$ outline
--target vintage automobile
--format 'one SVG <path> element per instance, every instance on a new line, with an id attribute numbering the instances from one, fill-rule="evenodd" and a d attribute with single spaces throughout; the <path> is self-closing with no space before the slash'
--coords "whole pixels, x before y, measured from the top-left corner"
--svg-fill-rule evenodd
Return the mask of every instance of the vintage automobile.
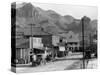
<path id="1" fill-rule="evenodd" d="M 52 60 L 52 53 L 53 53 L 51 48 L 47 48 L 49 49 L 47 50 L 44 49 L 46 48 L 34 48 L 34 53 L 36 56 L 36 61 L 35 65 L 38 66 L 36 65 L 40 65 L 44 64 L 43 60 L 43 56 L 45 53 L 45 51 L 46 51 L 46 54 L 45 61 L 48 62 Z M 32 62 L 33 64 L 33 61 Z"/>

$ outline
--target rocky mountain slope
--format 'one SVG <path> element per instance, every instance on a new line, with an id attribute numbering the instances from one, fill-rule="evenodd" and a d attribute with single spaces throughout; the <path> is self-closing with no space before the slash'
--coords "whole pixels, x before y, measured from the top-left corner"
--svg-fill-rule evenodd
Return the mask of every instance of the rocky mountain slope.
<path id="1" fill-rule="evenodd" d="M 75 33 L 76 34 L 81 34 L 82 29 L 81 25 L 82 27 L 82 23 L 80 19 L 76 19 L 70 15 L 66 14 L 67 15 L 63 16 L 52 10 L 47 10 L 47 11 L 40 8 L 41 7 L 36 7 L 30 3 L 23 3 L 19 5 L 17 3 L 16 8 L 12 8 L 16 10 L 16 25 L 18 26 L 16 30 L 18 30 L 19 33 L 21 31 L 19 30 L 24 31 L 22 30 L 24 27 L 28 27 L 32 25 L 35 26 L 41 27 L 45 30 L 43 31 L 46 31 L 52 34 L 57 34 L 61 32 L 66 32 L 67 30 L 67 32 L 71 31 Z M 97 30 L 97 20 L 91 20 L 89 17 L 85 16 L 84 17 L 84 23 L 85 27 L 84 25 L 85 33 L 89 34 L 87 33 L 92 32 L 93 32 Z"/>

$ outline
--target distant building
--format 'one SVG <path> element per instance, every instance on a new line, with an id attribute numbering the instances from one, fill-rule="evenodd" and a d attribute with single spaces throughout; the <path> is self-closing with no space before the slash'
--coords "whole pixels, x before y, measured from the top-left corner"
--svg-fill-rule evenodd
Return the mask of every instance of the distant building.
<path id="1" fill-rule="evenodd" d="M 71 31 L 64 33 L 58 35 L 62 37 L 61 38 L 63 43 L 66 43 L 67 47 L 67 50 L 72 50 L 73 51 L 77 49 L 78 50 L 79 50 L 80 44 L 79 37 L 78 36 L 80 35 L 76 34 L 75 34 Z"/>
<path id="2" fill-rule="evenodd" d="M 52 43 L 54 46 L 58 46 L 58 44 L 60 41 L 60 37 L 57 35 L 53 35 L 52 38 Z"/>
<path id="3" fill-rule="evenodd" d="M 93 36 L 92 39 L 94 44 L 95 42 L 97 45 L 97 39 L 98 41 L 97 35 L 97 31 L 96 31 Z"/>
<path id="4" fill-rule="evenodd" d="M 75 50 L 79 50 L 80 45 L 80 41 L 78 35 L 79 34 L 74 34 L 74 33 L 70 31 L 67 35 L 67 39 L 66 37 L 67 41 L 67 46 L 69 49 L 70 50 L 74 51 Z"/>

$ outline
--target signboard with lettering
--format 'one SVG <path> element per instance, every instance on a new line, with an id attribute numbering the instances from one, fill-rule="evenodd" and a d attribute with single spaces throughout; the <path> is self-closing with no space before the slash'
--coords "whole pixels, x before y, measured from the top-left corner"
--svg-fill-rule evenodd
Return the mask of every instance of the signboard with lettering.
<path id="1" fill-rule="evenodd" d="M 59 36 L 52 36 L 52 43 L 54 46 L 58 46 L 57 45 L 59 42 L 59 38 L 60 40 Z"/>
<path id="2" fill-rule="evenodd" d="M 33 37 L 33 48 L 43 47 L 42 40 L 42 38 Z"/>
<path id="3" fill-rule="evenodd" d="M 31 50 L 33 48 L 43 47 L 42 40 L 42 38 L 34 37 L 30 37 L 30 46 Z"/>
<path id="4" fill-rule="evenodd" d="M 63 46 L 59 46 L 59 51 L 65 51 L 65 47 Z"/>

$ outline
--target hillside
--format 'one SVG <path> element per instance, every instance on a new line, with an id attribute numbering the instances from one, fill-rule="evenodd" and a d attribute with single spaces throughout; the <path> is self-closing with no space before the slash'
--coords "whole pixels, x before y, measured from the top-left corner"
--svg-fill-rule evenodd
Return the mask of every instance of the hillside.
<path id="1" fill-rule="evenodd" d="M 23 29 L 24 27 L 28 27 L 32 25 L 34 26 L 41 27 L 45 30 L 43 31 L 46 31 L 52 34 L 58 34 L 60 32 L 71 31 L 76 34 L 81 34 L 81 30 L 82 32 L 81 27 L 82 29 L 81 25 L 82 27 L 81 21 L 80 19 L 76 19 L 70 15 L 66 14 L 67 15 L 63 16 L 59 14 L 53 10 L 44 10 L 39 7 L 36 7 L 30 3 L 22 3 L 22 5 L 20 4 L 21 5 L 16 5 L 17 8 L 15 8 L 16 12 L 16 25 L 18 26 L 16 30 L 18 30 L 19 33 L 20 31 L 21 30 L 21 32 L 24 30 L 19 29 L 21 28 Z M 85 16 L 84 19 L 85 27 L 84 25 L 85 33 L 87 34 L 92 31 L 93 32 L 97 30 L 97 20 L 91 20 L 89 17 Z M 14 9 L 13 7 L 12 9 Z"/>

